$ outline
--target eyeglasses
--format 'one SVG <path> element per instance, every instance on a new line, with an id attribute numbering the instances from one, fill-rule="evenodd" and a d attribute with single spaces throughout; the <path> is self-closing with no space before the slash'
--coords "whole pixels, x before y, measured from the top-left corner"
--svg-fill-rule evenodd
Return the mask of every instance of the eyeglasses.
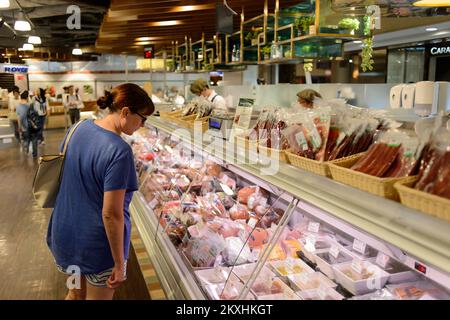
<path id="1" fill-rule="evenodd" d="M 140 116 L 141 118 L 142 125 L 143 123 L 144 125 L 147 120 L 147 117 L 144 116 L 138 112 L 133 112 L 136 114 Z"/>

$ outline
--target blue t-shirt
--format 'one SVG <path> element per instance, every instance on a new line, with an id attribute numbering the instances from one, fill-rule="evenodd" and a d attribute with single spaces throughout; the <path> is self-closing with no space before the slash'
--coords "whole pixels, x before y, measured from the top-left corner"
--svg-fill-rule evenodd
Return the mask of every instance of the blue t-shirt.
<path id="1" fill-rule="evenodd" d="M 122 189 L 126 189 L 124 208 L 125 221 L 124 230 L 124 257 L 128 260 L 131 227 L 129 207 L 133 194 L 138 188 L 137 176 L 131 147 L 118 135 L 95 124 L 91 119 L 80 124 L 73 135 L 68 146 L 62 179 L 54 210 L 49 225 L 47 237 L 47 243 L 55 258 L 57 264 L 66 269 L 70 264 L 79 266 L 82 274 L 91 274 L 101 272 L 114 266 L 114 262 L 102 218 L 103 197 L 104 192 Z"/>
<path id="2" fill-rule="evenodd" d="M 22 128 L 25 130 L 28 128 L 27 117 L 27 113 L 30 105 L 21 103 L 17 108 L 16 111 L 17 114 Z"/>

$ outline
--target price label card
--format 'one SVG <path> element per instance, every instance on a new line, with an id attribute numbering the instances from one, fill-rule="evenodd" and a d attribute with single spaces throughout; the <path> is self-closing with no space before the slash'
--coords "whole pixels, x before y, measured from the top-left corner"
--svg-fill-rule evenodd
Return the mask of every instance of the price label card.
<path id="1" fill-rule="evenodd" d="M 366 247 L 366 243 L 363 242 L 357 239 L 354 239 L 353 246 L 353 250 L 354 250 L 362 254 L 365 254 Z"/>
<path id="2" fill-rule="evenodd" d="M 248 225 L 252 228 L 254 228 L 256 225 L 258 221 L 258 219 L 254 218 L 250 218 L 248 222 Z"/>
<path id="3" fill-rule="evenodd" d="M 336 259 L 338 258 L 340 251 L 339 247 L 337 245 L 333 245 L 330 249 L 330 253 L 332 257 L 334 257 Z"/>
<path id="4" fill-rule="evenodd" d="M 381 253 L 378 253 L 376 260 L 376 264 L 385 269 L 389 261 L 389 257 L 386 255 L 380 252 Z"/>
<path id="5" fill-rule="evenodd" d="M 220 185 L 222 189 L 227 195 L 232 196 L 234 195 L 234 193 L 231 188 L 226 185 L 227 184 L 221 183 L 220 184 Z"/>
<path id="6" fill-rule="evenodd" d="M 309 238 L 306 239 L 305 249 L 309 252 L 315 252 L 316 248 L 315 250 L 315 240 L 313 241 Z"/>
<path id="7" fill-rule="evenodd" d="M 354 258 L 352 262 L 351 267 L 353 270 L 359 274 L 362 274 L 363 267 L 362 266 L 362 261 L 360 259 Z"/>
<path id="8" fill-rule="evenodd" d="M 320 228 L 320 223 L 312 222 L 310 222 L 308 226 L 308 231 L 315 232 L 313 233 L 318 233 Z"/>

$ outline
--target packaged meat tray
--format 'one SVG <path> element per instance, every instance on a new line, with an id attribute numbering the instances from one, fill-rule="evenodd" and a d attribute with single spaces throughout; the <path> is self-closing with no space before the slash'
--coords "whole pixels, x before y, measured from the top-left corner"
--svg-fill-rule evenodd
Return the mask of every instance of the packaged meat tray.
<path id="1" fill-rule="evenodd" d="M 231 268 L 225 267 L 218 267 L 214 268 L 201 270 L 198 270 L 194 272 L 196 277 L 197 277 L 203 286 L 208 285 L 224 283 L 226 282 L 231 271 Z"/>
<path id="2" fill-rule="evenodd" d="M 352 267 L 352 262 L 335 265 L 333 266 L 337 282 L 354 295 L 361 295 L 383 288 L 389 278 L 389 274 L 377 266 L 367 261 L 362 261 L 362 268 L 361 273 L 356 272 Z"/>
<path id="3" fill-rule="evenodd" d="M 289 275 L 288 278 L 291 285 L 294 289 L 300 291 L 316 289 L 321 288 L 319 287 L 336 288 L 337 284 L 332 281 L 320 272 L 315 272 L 313 273 L 305 273 L 298 275 Z"/>
<path id="4" fill-rule="evenodd" d="M 275 261 L 269 262 L 269 264 L 272 269 L 278 276 L 283 277 L 287 277 L 287 276 L 301 273 L 305 272 L 308 273 L 312 273 L 315 271 L 300 259 L 287 259 L 289 260 L 279 261 Z"/>
<path id="5" fill-rule="evenodd" d="M 323 291 L 316 289 L 296 292 L 297 295 L 303 300 L 342 300 L 345 298 L 335 290 L 332 288 L 324 288 Z"/>
<path id="6" fill-rule="evenodd" d="M 288 286 L 279 278 L 269 279 L 264 279 L 255 281 L 251 290 L 258 300 L 260 296 L 264 297 L 268 295 L 281 294 L 294 294 L 294 291 Z"/>
<path id="7" fill-rule="evenodd" d="M 335 279 L 334 268 L 333 270 L 333 265 L 339 264 L 352 261 L 353 258 L 349 252 L 341 247 L 337 253 L 336 257 L 328 250 L 325 252 L 315 254 L 315 261 L 319 270 L 325 274 L 329 278 L 333 280 Z"/>
<path id="8" fill-rule="evenodd" d="M 412 282 L 394 285 L 387 285 L 386 288 L 396 299 L 403 300 L 421 300 L 419 299 L 428 300 L 432 299 L 441 300 L 450 300 L 450 294 L 444 290 L 427 281 L 415 281 L 417 282 Z"/>
<path id="9" fill-rule="evenodd" d="M 252 263 L 250 264 L 246 264 L 238 266 L 235 266 L 232 271 L 241 281 L 245 283 L 249 280 L 255 269 L 257 265 L 256 263 Z M 261 270 L 258 276 L 260 278 L 268 278 L 272 279 L 276 277 L 276 276 L 268 267 L 264 266 Z"/>

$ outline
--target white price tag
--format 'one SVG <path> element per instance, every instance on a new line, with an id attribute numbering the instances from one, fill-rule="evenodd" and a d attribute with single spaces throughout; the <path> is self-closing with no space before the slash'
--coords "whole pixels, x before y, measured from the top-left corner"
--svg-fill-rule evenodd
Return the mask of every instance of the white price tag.
<path id="1" fill-rule="evenodd" d="M 315 232 L 313 233 L 318 233 L 320 228 L 320 223 L 312 222 L 310 222 L 308 226 L 308 231 Z"/>
<path id="2" fill-rule="evenodd" d="M 227 195 L 232 196 L 234 195 L 234 193 L 231 188 L 226 185 L 227 184 L 221 183 L 220 184 L 220 185 L 222 189 Z"/>
<path id="3" fill-rule="evenodd" d="M 354 271 L 360 274 L 362 274 L 363 267 L 362 266 L 362 261 L 360 259 L 354 258 L 352 262 L 351 267 Z"/>
<path id="4" fill-rule="evenodd" d="M 339 247 L 337 245 L 333 245 L 330 249 L 330 253 L 332 257 L 334 257 L 336 259 L 338 258 L 340 251 Z"/>
<path id="5" fill-rule="evenodd" d="M 378 264 L 381 268 L 385 269 L 389 261 L 389 257 L 386 255 L 380 252 L 377 257 L 376 260 L 376 264 Z"/>
<path id="6" fill-rule="evenodd" d="M 254 218 L 250 218 L 248 222 L 248 225 L 252 228 L 254 228 L 256 225 L 258 221 L 258 219 Z"/>
<path id="7" fill-rule="evenodd" d="M 315 252 L 316 248 L 315 250 L 315 238 L 314 240 L 311 238 L 307 238 L 306 240 L 305 249 L 309 252 Z"/>
<path id="8" fill-rule="evenodd" d="M 366 243 L 363 242 L 357 239 L 354 239 L 353 245 L 353 249 L 358 252 L 362 254 L 365 254 L 366 247 Z"/>

